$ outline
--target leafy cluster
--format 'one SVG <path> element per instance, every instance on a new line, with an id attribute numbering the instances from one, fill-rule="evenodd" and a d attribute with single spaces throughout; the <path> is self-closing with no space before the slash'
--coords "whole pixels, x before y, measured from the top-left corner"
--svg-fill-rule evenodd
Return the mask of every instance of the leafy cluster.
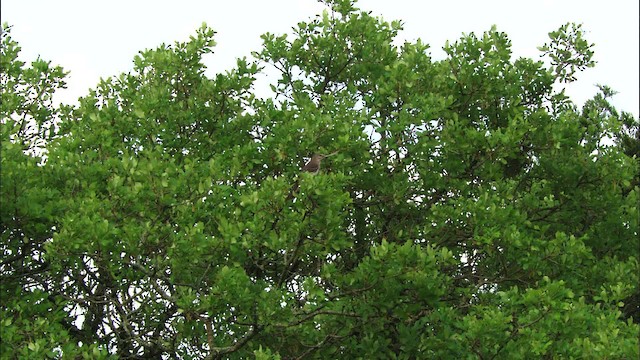
<path id="1" fill-rule="evenodd" d="M 134 58 L 134 71 L 101 81 L 77 106 L 52 107 L 51 94 L 64 85 L 64 70 L 38 59 L 28 67 L 18 60 L 19 48 L 5 25 L 2 35 L 2 127 L 0 309 L 0 358 L 404 358 L 637 358 L 640 321 L 638 210 L 638 120 L 612 107 L 608 100 L 615 93 L 606 86 L 579 110 L 558 88 L 592 63 L 593 52 L 579 25 L 569 24 L 550 34 L 551 42 L 540 48 L 552 65 L 528 58 L 513 59 L 509 38 L 494 28 L 479 36 L 472 33 L 445 45 L 446 59 L 431 60 L 427 45 L 419 41 L 393 45 L 400 26 L 356 9 L 353 0 L 334 0 L 323 14 L 297 25 L 292 36 L 266 34 L 253 62 L 240 58 L 235 69 L 208 79 L 202 57 L 212 52 L 214 31 L 204 25 L 189 40 L 144 51 Z M 254 96 L 255 80 L 266 66 L 277 70 L 272 99 Z M 299 172 L 305 157 L 328 153 L 317 176 Z"/>

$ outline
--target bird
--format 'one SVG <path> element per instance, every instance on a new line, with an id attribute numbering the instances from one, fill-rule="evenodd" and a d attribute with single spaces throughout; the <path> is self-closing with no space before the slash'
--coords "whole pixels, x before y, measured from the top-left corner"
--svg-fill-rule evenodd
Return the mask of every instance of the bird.
<path id="1" fill-rule="evenodd" d="M 310 160 L 306 163 L 302 169 L 303 172 L 307 172 L 315 175 L 319 172 L 321 164 L 321 160 L 326 156 L 319 154 L 313 154 Z"/>
<path id="2" fill-rule="evenodd" d="M 322 159 L 326 157 L 325 155 L 317 154 L 313 154 L 308 162 L 305 164 L 301 170 L 301 172 L 305 173 L 309 173 L 311 175 L 316 175 L 320 171 L 321 163 Z M 292 200 L 297 192 L 299 187 L 300 183 L 299 184 L 300 179 L 296 179 L 286 199 L 288 201 Z"/>

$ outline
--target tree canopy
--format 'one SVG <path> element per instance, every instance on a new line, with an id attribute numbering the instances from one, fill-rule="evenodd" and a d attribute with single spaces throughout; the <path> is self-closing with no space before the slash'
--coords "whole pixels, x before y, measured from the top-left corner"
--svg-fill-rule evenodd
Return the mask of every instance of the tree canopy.
<path id="1" fill-rule="evenodd" d="M 323 14 L 298 24 L 290 35 L 263 34 L 263 47 L 228 71 L 207 78 L 203 56 L 213 52 L 215 32 L 204 24 L 189 40 L 138 53 L 131 72 L 101 80 L 77 105 L 54 106 L 51 95 L 64 85 L 65 71 L 40 58 L 28 65 L 18 59 L 20 48 L 5 24 L 2 33 L 1 171 L 0 358 L 261 358 L 400 358 L 520 359 L 543 358 L 627 359 L 638 358 L 640 321 L 638 209 L 639 171 L 638 119 L 610 105 L 614 91 L 605 85 L 579 109 L 564 93 L 562 87 L 594 64 L 592 48 L 579 24 L 567 24 L 550 33 L 550 41 L 540 47 L 543 59 L 514 58 L 507 35 L 493 28 L 482 34 L 469 34 L 444 45 L 445 59 L 433 60 L 423 41 L 395 43 L 401 22 L 388 22 L 356 8 L 352 0 L 333 0 Z M 255 96 L 256 78 L 269 68 L 278 74 L 270 78 L 273 97 Z M 312 154 L 327 155 L 316 175 L 299 171 Z"/>

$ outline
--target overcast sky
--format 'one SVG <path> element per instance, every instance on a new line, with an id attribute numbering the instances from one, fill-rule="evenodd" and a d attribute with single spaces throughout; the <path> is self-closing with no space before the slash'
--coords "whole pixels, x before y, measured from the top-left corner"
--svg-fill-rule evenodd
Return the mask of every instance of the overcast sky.
<path id="1" fill-rule="evenodd" d="M 262 32 L 287 33 L 300 21 L 306 20 L 322 11 L 322 5 L 313 0 L 141 1 L 114 0 L 101 2 L 85 0 L 30 1 L 26 0 L 1 0 L 1 21 L 13 25 L 12 36 L 22 47 L 21 60 L 33 60 L 38 55 L 71 71 L 67 88 L 61 98 L 68 103 L 87 93 L 87 89 L 96 85 L 100 77 L 107 77 L 131 70 L 133 57 L 141 50 L 176 41 L 186 41 L 204 21 L 217 32 L 215 54 L 206 59 L 209 74 L 232 68 L 237 57 L 250 56 L 250 52 L 260 49 Z M 481 1 L 473 0 L 424 1 L 412 0 L 360 0 L 357 7 L 389 20 L 402 20 L 404 25 L 400 40 L 414 40 L 418 38 L 431 45 L 434 58 L 443 58 L 442 46 L 446 40 L 454 41 L 464 33 L 476 32 L 480 34 L 495 24 L 499 31 L 505 31 L 512 41 L 514 56 L 539 57 L 537 47 L 547 41 L 549 32 L 568 22 L 582 23 L 588 40 L 595 43 L 595 58 L 597 65 L 579 75 L 578 82 L 567 87 L 568 93 L 576 103 L 581 104 L 596 93 L 595 84 L 607 84 L 619 93 L 612 101 L 619 109 L 631 112 L 637 117 L 639 112 L 639 9 L 637 0 L 592 1 L 588 0 L 548 0 L 530 1 L 494 0 Z"/>

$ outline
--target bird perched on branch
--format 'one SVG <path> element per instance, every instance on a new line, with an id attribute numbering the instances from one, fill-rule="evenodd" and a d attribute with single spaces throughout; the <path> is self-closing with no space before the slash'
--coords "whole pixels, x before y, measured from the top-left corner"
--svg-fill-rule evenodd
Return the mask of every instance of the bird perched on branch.
<path id="1" fill-rule="evenodd" d="M 308 162 L 303 166 L 302 171 L 314 175 L 320 171 L 322 158 L 323 159 L 338 152 L 333 153 L 328 155 L 317 154 L 313 154 Z M 293 185 L 289 194 L 287 197 L 287 201 L 290 201 L 295 195 L 299 187 L 299 183 L 300 179 L 298 178 Z"/>
<path id="2" fill-rule="evenodd" d="M 302 169 L 303 172 L 308 172 L 313 174 L 317 174 L 319 172 L 322 159 L 326 156 L 319 154 L 313 154 L 310 160 L 306 163 Z"/>

